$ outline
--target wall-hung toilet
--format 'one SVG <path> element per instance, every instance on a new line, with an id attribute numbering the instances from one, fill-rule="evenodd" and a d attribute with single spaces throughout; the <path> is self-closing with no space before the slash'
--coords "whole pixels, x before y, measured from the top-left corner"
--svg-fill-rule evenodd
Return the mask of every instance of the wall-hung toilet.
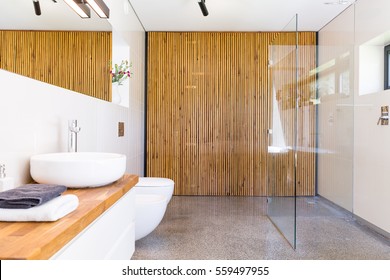
<path id="1" fill-rule="evenodd" d="M 148 177 L 140 177 L 138 182 L 134 188 L 136 196 L 135 231 L 135 239 L 138 240 L 150 234 L 160 223 L 165 213 L 168 204 L 171 199 L 174 188 L 174 181 L 166 178 Z"/>

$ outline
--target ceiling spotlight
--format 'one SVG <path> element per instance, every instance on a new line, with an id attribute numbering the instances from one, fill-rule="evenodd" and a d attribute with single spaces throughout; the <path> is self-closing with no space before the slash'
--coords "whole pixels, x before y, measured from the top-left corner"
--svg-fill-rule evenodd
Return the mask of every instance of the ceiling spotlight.
<path id="1" fill-rule="evenodd" d="M 41 10 L 39 0 L 33 0 L 33 4 L 35 13 L 38 17 L 39 16 L 41 15 Z"/>
<path id="2" fill-rule="evenodd" d="M 209 13 L 208 12 L 207 8 L 205 4 L 205 0 L 198 0 L 198 3 L 202 12 L 203 16 L 208 16 Z"/>

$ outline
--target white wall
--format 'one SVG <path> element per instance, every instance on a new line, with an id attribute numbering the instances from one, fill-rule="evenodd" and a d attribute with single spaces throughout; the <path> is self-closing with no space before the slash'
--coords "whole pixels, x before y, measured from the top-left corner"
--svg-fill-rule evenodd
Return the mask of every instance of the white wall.
<path id="1" fill-rule="evenodd" d="M 126 154 L 127 158 L 127 172 L 143 176 L 144 156 L 144 83 L 145 33 L 132 9 L 125 15 L 122 1 L 105 1 L 110 6 L 112 18 L 115 14 L 124 15 L 111 22 L 114 28 L 119 24 L 119 30 L 129 44 L 130 58 L 134 65 L 133 70 L 135 77 L 129 81 L 129 108 L 120 106 L 80 94 L 58 87 L 1 70 L 0 72 L 0 163 L 6 164 L 7 176 L 14 177 L 16 186 L 30 181 L 29 168 L 29 159 L 31 155 L 50 152 L 67 152 L 67 123 L 69 119 L 77 119 L 81 128 L 78 138 L 79 142 L 79 151 L 92 151 L 115 152 Z M 117 137 L 118 121 L 125 122 L 125 137 Z M 108 2 L 121 3 L 120 7 L 111 6 Z"/>
<path id="2" fill-rule="evenodd" d="M 327 115 L 332 112 L 336 113 L 335 123 L 339 123 L 339 129 L 327 131 L 328 138 L 336 140 L 335 145 L 349 141 L 353 150 L 353 157 L 350 148 L 344 147 L 335 154 L 332 160 L 339 170 L 327 168 L 321 155 L 319 163 L 319 177 L 323 179 L 319 181 L 319 190 L 321 195 L 344 207 L 344 202 L 334 195 L 344 188 L 346 192 L 344 197 L 349 200 L 351 195 L 352 209 L 354 214 L 386 232 L 390 233 L 390 220 L 388 216 L 390 212 L 390 173 L 387 169 L 390 165 L 390 126 L 378 126 L 377 122 L 380 115 L 380 107 L 384 105 L 390 105 L 390 91 L 373 90 L 372 84 L 378 85 L 383 81 L 382 72 L 376 75 L 366 75 L 365 72 L 369 66 L 370 60 L 365 57 L 366 53 L 359 53 L 368 46 L 372 49 L 389 43 L 390 23 L 388 19 L 388 12 L 390 8 L 390 0 L 360 0 L 319 32 L 319 61 L 337 57 L 340 52 L 335 52 L 330 58 L 326 52 L 330 48 L 351 51 L 354 56 L 352 72 L 354 77 L 353 93 L 353 106 L 353 112 L 342 114 L 337 105 L 341 100 L 336 100 L 326 108 L 320 106 L 319 121 L 323 128 L 326 127 Z M 345 30 L 346 26 L 349 26 L 351 36 L 342 36 L 341 30 Z M 339 154 L 341 158 L 340 163 L 336 162 Z M 338 179 L 327 181 L 326 177 Z M 353 166 L 349 160 L 353 158 Z M 347 190 L 352 185 L 353 189 Z M 353 122 L 353 129 L 350 128 Z M 346 148 L 346 152 L 342 151 Z"/>
<path id="3" fill-rule="evenodd" d="M 354 166 L 354 213 L 358 216 L 364 219 L 387 232 L 390 232 L 390 219 L 388 215 L 390 212 L 390 174 L 389 170 L 390 162 L 390 126 L 378 126 L 377 122 L 380 115 L 380 107 L 383 105 L 390 105 L 390 91 L 379 90 L 370 94 L 364 95 L 363 88 L 359 88 L 358 85 L 362 84 L 362 80 L 367 83 L 374 82 L 373 77 L 369 78 L 365 74 L 359 73 L 359 83 L 356 83 L 354 128 L 355 134 L 355 146 L 354 153 L 355 157 Z M 363 45 L 375 39 L 378 44 L 381 42 L 382 46 L 390 43 L 386 37 L 390 29 L 390 25 L 388 13 L 390 9 L 390 1 L 386 0 L 359 0 L 356 5 L 355 27 L 355 39 L 356 49 L 358 49 Z M 356 59 L 356 73 L 363 62 Z M 383 82 L 383 71 L 377 79 Z M 378 38 L 383 38 L 383 40 L 378 40 Z"/>
<path id="4" fill-rule="evenodd" d="M 140 175 L 144 175 L 144 148 L 145 112 L 145 61 L 146 42 L 145 44 L 146 35 L 145 31 L 137 16 L 130 5 L 128 0 L 104 0 L 110 9 L 110 17 L 109 21 L 115 30 L 115 34 L 121 36 L 122 44 L 129 46 L 129 59 L 133 66 L 131 70 L 133 73 L 132 78 L 128 80 L 129 86 L 128 108 L 129 117 L 127 126 L 125 125 L 128 133 L 129 141 L 129 152 L 138 169 L 132 172 Z M 115 45 L 113 51 L 117 50 Z"/>

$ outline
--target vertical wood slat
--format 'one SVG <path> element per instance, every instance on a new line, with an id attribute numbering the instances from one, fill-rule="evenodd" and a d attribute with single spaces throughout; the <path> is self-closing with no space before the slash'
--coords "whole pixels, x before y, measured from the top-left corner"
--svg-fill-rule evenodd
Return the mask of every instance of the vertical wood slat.
<path id="1" fill-rule="evenodd" d="M 272 100 L 268 90 L 268 46 L 278 33 L 268 33 L 168 32 L 150 32 L 148 36 L 148 74 L 147 167 L 147 176 L 158 176 L 171 178 L 176 182 L 175 195 L 225 195 L 258 196 L 267 195 L 268 173 L 269 164 L 273 163 L 281 176 L 277 188 L 278 195 L 291 195 L 291 185 L 288 178 L 281 174 L 287 174 L 294 168 L 291 154 L 270 160 L 267 155 L 268 137 L 266 131 L 270 124 Z M 308 104 L 310 93 L 306 84 L 311 81 L 304 74 L 315 67 L 315 50 L 307 48 L 301 50 L 299 64 L 303 66 L 301 76 L 307 80 L 299 86 L 303 101 L 298 113 L 299 125 L 309 124 L 309 139 L 298 138 L 309 143 L 314 147 L 315 142 L 315 107 Z M 313 195 L 315 176 L 315 154 L 305 152 L 298 152 L 298 166 L 297 171 L 298 195 Z M 300 45 L 315 45 L 315 33 L 305 32 L 299 35 Z M 291 39 L 288 34 L 281 34 L 283 44 L 289 44 Z M 292 126 L 287 114 L 285 120 L 287 125 Z M 287 106 L 295 106 L 294 102 Z"/>
<path id="2" fill-rule="evenodd" d="M 315 194 L 315 152 L 316 128 L 315 124 L 316 112 L 316 107 L 311 103 L 310 98 L 316 96 L 312 86 L 315 84 L 315 75 L 310 75 L 310 70 L 314 69 L 316 64 L 315 58 L 316 58 L 315 38 L 312 33 L 308 32 L 299 33 L 299 40 L 298 55 L 295 51 L 296 35 L 293 31 L 292 33 L 283 33 L 283 36 L 278 35 L 273 42 L 276 57 L 277 63 L 272 67 L 272 71 L 277 72 L 273 79 L 275 86 L 275 90 L 277 94 L 278 104 L 285 139 L 287 147 L 297 145 L 297 163 L 296 174 L 294 171 L 294 161 L 295 151 L 290 151 L 287 153 L 270 155 L 269 160 L 269 167 L 273 168 L 274 176 L 272 184 L 273 184 L 272 195 L 289 196 L 294 196 L 294 183 L 296 179 L 297 186 L 296 193 L 298 196 Z M 298 104 L 296 103 L 295 88 L 298 84 Z M 295 137 L 295 120 L 297 120 L 297 144 Z M 298 70 L 298 81 L 296 81 L 296 67 Z M 298 68 L 295 66 L 298 58 Z"/>
<path id="3" fill-rule="evenodd" d="M 111 32 L 90 32 L 68 31 L 6 31 L 2 30 L 0 33 L 0 68 L 12 72 L 58 86 L 88 95 L 94 97 L 109 101 L 111 100 L 111 78 L 109 74 L 109 64 L 112 54 L 112 37 Z"/>

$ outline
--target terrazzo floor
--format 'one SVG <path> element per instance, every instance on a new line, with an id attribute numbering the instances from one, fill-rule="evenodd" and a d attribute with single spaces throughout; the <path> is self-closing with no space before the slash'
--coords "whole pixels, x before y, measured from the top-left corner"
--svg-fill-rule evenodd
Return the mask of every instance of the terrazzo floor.
<path id="1" fill-rule="evenodd" d="M 313 260 L 373 260 L 377 259 L 390 260 L 390 240 L 379 235 L 356 222 L 350 213 L 339 208 L 319 197 L 297 198 L 297 247 L 294 251 L 287 241 L 280 233 L 266 215 L 266 199 L 262 197 L 208 197 L 174 196 L 169 204 L 165 215 L 162 221 L 155 231 L 140 240 L 136 241 L 134 253 L 132 259 L 137 260 L 245 260 L 267 259 L 272 260 L 298 260 L 302 259 Z"/>

